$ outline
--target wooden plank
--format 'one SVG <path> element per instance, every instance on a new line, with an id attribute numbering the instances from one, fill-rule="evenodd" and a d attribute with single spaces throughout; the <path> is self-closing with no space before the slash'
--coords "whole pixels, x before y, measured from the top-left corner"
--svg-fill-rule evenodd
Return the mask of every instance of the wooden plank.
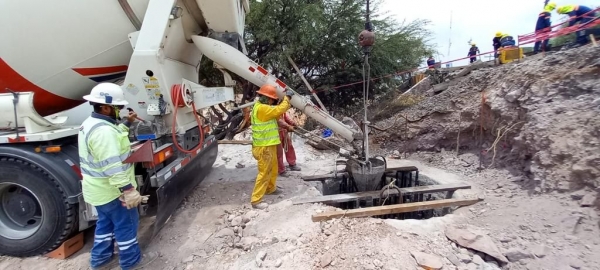
<path id="1" fill-rule="evenodd" d="M 299 204 L 314 203 L 341 202 L 347 202 L 365 198 L 370 197 L 379 198 L 381 191 L 366 191 L 368 192 L 363 192 L 340 194 L 331 195 L 316 197 L 294 200 L 293 203 L 295 205 Z M 401 194 L 413 194 L 428 193 L 450 191 L 454 191 L 460 189 L 469 189 L 472 187 L 470 185 L 463 183 L 456 183 L 454 184 L 434 185 L 400 188 Z M 397 194 L 397 189 L 389 189 L 389 195 Z"/>
<path id="2" fill-rule="evenodd" d="M 220 144 L 240 144 L 245 145 L 252 144 L 252 141 L 250 140 L 235 141 L 231 140 L 221 140 L 217 142 Z"/>
<path id="3" fill-rule="evenodd" d="M 323 181 L 325 180 L 334 178 L 334 173 L 329 173 L 331 174 L 326 174 L 316 175 L 306 176 L 302 177 L 303 180 L 308 182 L 313 181 Z M 391 167 L 386 169 L 385 172 L 388 173 L 398 171 L 403 171 L 407 172 L 412 171 L 418 171 L 418 169 L 414 166 L 407 166 L 403 167 Z M 341 171 L 339 174 L 338 172 L 338 176 L 342 175 Z"/>
<path id="4" fill-rule="evenodd" d="M 312 220 L 313 222 L 324 221 L 336 218 L 348 217 L 349 218 L 374 216 L 412 212 L 433 209 L 447 207 L 472 205 L 480 201 L 480 199 L 444 199 L 440 200 L 421 202 L 400 204 L 353 209 L 344 211 L 331 211 L 313 215 Z"/>

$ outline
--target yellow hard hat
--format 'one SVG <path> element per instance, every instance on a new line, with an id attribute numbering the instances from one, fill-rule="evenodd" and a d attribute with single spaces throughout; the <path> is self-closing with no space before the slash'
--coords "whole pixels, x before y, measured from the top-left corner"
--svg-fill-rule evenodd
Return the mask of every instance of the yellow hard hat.
<path id="1" fill-rule="evenodd" d="M 495 37 L 501 37 L 502 36 L 502 32 L 496 32 Z"/>
<path id="2" fill-rule="evenodd" d="M 471 43 L 472 46 L 476 46 L 476 43 Z"/>
<path id="3" fill-rule="evenodd" d="M 555 2 L 551 2 L 545 6 L 545 10 L 547 11 L 551 11 L 555 9 L 556 8 L 556 4 Z"/>

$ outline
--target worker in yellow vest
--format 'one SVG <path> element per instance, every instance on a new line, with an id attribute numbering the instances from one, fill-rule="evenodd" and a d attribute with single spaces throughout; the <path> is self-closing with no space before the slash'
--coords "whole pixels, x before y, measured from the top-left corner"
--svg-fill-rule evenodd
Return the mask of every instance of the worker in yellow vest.
<path id="1" fill-rule="evenodd" d="M 253 208 L 260 209 L 264 209 L 268 207 L 267 203 L 262 201 L 265 194 L 278 194 L 276 183 L 278 172 L 277 148 L 280 143 L 279 129 L 277 121 L 290 107 L 290 99 L 294 92 L 290 90 L 286 91 L 286 95 L 281 103 L 277 105 L 278 98 L 275 87 L 266 83 L 256 92 L 259 96 L 258 101 L 254 104 L 251 115 L 251 124 L 253 145 L 252 150 L 253 157 L 258 161 L 258 174 L 255 181 L 255 185 L 251 197 L 251 203 Z"/>

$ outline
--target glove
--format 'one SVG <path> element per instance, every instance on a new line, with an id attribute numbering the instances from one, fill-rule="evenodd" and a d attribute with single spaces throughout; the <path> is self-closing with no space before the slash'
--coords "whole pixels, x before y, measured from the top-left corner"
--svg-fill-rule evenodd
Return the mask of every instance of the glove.
<path id="1" fill-rule="evenodd" d="M 120 198 L 120 199 L 123 203 L 122 204 L 128 208 L 126 209 L 131 209 L 138 206 L 144 199 L 147 201 L 147 196 L 141 196 L 139 192 L 135 189 L 134 188 L 124 191 Z"/>
<path id="2" fill-rule="evenodd" d="M 294 94 L 293 90 L 289 89 L 287 89 L 285 93 L 285 95 L 291 98 L 295 93 Z"/>

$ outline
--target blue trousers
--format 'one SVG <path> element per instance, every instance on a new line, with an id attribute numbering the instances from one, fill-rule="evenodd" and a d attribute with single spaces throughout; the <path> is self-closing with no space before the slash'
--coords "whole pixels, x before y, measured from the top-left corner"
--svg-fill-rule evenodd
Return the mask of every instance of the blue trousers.
<path id="1" fill-rule="evenodd" d="M 91 252 L 91 265 L 93 269 L 100 267 L 111 261 L 113 255 L 115 239 L 119 250 L 119 262 L 122 269 L 126 270 L 136 265 L 142 258 L 137 239 L 137 232 L 139 221 L 139 214 L 136 208 L 128 210 L 125 206 L 122 206 L 121 202 L 118 198 L 106 204 L 96 207 L 98 214 L 98 218 L 95 231 L 94 242 Z"/>

